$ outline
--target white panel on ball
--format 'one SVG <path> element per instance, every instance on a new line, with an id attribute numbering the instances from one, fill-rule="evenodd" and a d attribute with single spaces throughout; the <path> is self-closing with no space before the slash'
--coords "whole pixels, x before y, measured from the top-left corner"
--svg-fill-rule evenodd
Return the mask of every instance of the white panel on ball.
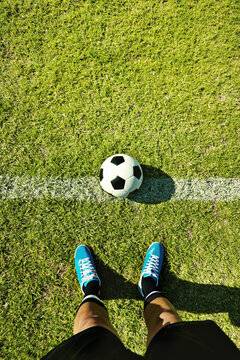
<path id="1" fill-rule="evenodd" d="M 125 159 L 125 161 L 129 164 L 133 166 L 139 165 L 138 161 L 135 159 L 127 155 L 123 155 Z"/>
<path id="2" fill-rule="evenodd" d="M 112 193 L 113 189 L 114 190 L 111 183 L 108 179 L 104 177 L 100 183 L 100 184 L 104 191 L 109 192 L 107 193 Z"/>
<path id="3" fill-rule="evenodd" d="M 129 193 L 136 190 L 137 189 L 139 189 L 141 185 L 142 181 L 137 179 L 137 178 L 133 176 L 131 177 L 130 178 L 126 180 L 125 187 L 128 191 Z"/>
<path id="4" fill-rule="evenodd" d="M 133 177 L 133 167 L 126 162 L 123 163 L 119 165 L 118 166 L 117 173 L 122 175 L 119 175 L 124 179 L 126 180 L 127 179 L 131 177 L 132 175 Z"/>
<path id="5" fill-rule="evenodd" d="M 113 190 L 111 194 L 116 197 L 122 198 L 126 198 L 127 197 L 129 193 L 123 190 Z"/>
<path id="6" fill-rule="evenodd" d="M 112 164 L 111 162 L 107 162 L 104 167 L 104 163 L 102 166 L 103 170 L 103 174 L 104 178 L 109 179 L 110 179 L 110 181 L 117 176 L 118 172 L 118 170 L 116 166 L 117 165 Z"/>

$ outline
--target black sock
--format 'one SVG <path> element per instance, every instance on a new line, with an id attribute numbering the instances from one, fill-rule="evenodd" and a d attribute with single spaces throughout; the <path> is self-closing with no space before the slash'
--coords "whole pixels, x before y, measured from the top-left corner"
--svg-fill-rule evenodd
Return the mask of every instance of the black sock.
<path id="1" fill-rule="evenodd" d="M 148 304 L 153 300 L 158 297 L 162 297 L 163 296 L 156 285 L 156 283 L 152 277 L 146 277 L 142 278 L 142 288 L 144 296 L 144 310 Z"/>
<path id="2" fill-rule="evenodd" d="M 95 280 L 91 280 L 87 285 L 88 286 L 83 286 L 83 290 L 85 294 L 83 299 L 80 305 L 77 310 L 77 313 L 81 305 L 82 305 L 87 302 L 93 302 L 103 307 L 107 310 L 103 303 L 102 302 L 99 297 L 100 295 L 100 289 L 99 282 Z"/>
<path id="3" fill-rule="evenodd" d="M 142 288 L 144 296 L 145 297 L 152 292 L 157 290 L 156 283 L 152 277 L 148 276 L 147 277 L 143 277 L 142 280 Z"/>
<path id="4" fill-rule="evenodd" d="M 100 289 L 99 282 L 97 280 L 93 280 L 91 281 L 86 285 L 88 286 L 83 286 L 83 290 L 85 294 L 85 296 L 92 295 L 100 296 Z"/>

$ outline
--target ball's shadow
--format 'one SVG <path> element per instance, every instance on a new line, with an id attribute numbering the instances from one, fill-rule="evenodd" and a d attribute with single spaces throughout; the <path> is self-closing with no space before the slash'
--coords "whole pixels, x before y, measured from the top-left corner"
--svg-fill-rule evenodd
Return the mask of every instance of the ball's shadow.
<path id="1" fill-rule="evenodd" d="M 161 170 L 150 166 L 141 164 L 143 171 L 143 182 L 139 190 L 129 195 L 128 199 L 134 202 L 141 203 L 154 204 L 170 200 L 173 195 L 175 191 L 175 185 L 173 180 L 171 177 Z"/>

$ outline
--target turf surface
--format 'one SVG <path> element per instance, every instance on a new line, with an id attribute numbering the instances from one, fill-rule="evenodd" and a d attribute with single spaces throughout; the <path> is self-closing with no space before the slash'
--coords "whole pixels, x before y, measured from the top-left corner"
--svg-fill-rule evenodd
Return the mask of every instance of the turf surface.
<path id="1" fill-rule="evenodd" d="M 239 101 L 238 97 L 239 41 L 237 37 L 239 18 L 239 3 L 235 1 L 112 1 L 11 1 L 2 0 L 1 5 L 1 113 L 0 175 L 72 178 L 97 175 L 102 161 L 114 153 L 127 153 L 146 166 L 146 176 L 158 176 L 160 169 L 169 178 L 239 177 L 238 153 Z M 111 317 L 126 346 L 140 354 L 144 354 L 146 334 L 142 313 L 142 303 L 138 296 L 136 288 L 146 250 L 153 241 L 162 241 L 166 250 L 166 261 L 162 277 L 163 288 L 184 320 L 213 319 L 239 347 L 239 243 L 239 201 L 217 202 L 164 201 L 157 204 L 135 203 L 124 201 L 105 203 L 42 199 L 38 200 L 1 200 L 0 209 L 1 267 L 3 271 L 1 286 L 2 309 L 1 326 L 2 359 L 31 359 L 39 358 L 58 343 L 71 335 L 75 310 L 82 298 L 74 268 L 74 252 L 77 245 L 84 243 L 92 248 L 105 285 L 103 295 Z"/>

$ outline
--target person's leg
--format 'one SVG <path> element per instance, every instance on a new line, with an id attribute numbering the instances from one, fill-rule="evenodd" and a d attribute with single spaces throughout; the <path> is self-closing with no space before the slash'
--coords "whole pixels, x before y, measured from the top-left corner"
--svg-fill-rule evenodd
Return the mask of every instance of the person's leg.
<path id="1" fill-rule="evenodd" d="M 171 324 L 181 321 L 180 317 L 177 313 L 173 306 L 166 298 L 162 297 L 158 297 L 153 299 L 150 303 L 146 305 L 144 312 L 144 316 L 146 324 L 148 330 L 147 341 L 147 347 L 155 334 L 165 326 Z"/>
<path id="2" fill-rule="evenodd" d="M 82 304 L 79 309 L 75 318 L 73 330 L 74 335 L 87 329 L 96 326 L 100 326 L 105 328 L 111 331 L 115 335 L 119 338 L 119 335 L 118 335 L 116 330 L 111 323 L 108 314 L 107 310 L 102 306 L 96 303 L 90 301 Z"/>
<path id="3" fill-rule="evenodd" d="M 117 332 L 111 323 L 108 314 L 107 310 L 101 300 L 100 295 L 101 281 L 97 272 L 93 258 L 91 252 L 88 247 L 84 245 L 79 245 L 75 252 L 75 265 L 78 278 L 81 289 L 84 295 L 83 300 L 77 312 L 74 323 L 73 331 L 74 335 L 87 329 L 93 327 L 98 326 L 103 327 L 111 331 L 115 335 L 119 338 Z"/>
<path id="4" fill-rule="evenodd" d="M 175 323 L 181 321 L 179 316 L 174 308 L 170 302 L 163 296 L 159 290 L 159 278 L 163 262 L 164 254 L 164 250 L 163 246 L 159 243 L 155 241 L 148 249 L 145 258 L 140 278 L 138 285 L 139 293 L 143 296 L 144 300 L 144 316 L 148 331 L 147 342 L 147 346 L 148 346 L 154 335 L 163 327 L 169 324 Z"/>

